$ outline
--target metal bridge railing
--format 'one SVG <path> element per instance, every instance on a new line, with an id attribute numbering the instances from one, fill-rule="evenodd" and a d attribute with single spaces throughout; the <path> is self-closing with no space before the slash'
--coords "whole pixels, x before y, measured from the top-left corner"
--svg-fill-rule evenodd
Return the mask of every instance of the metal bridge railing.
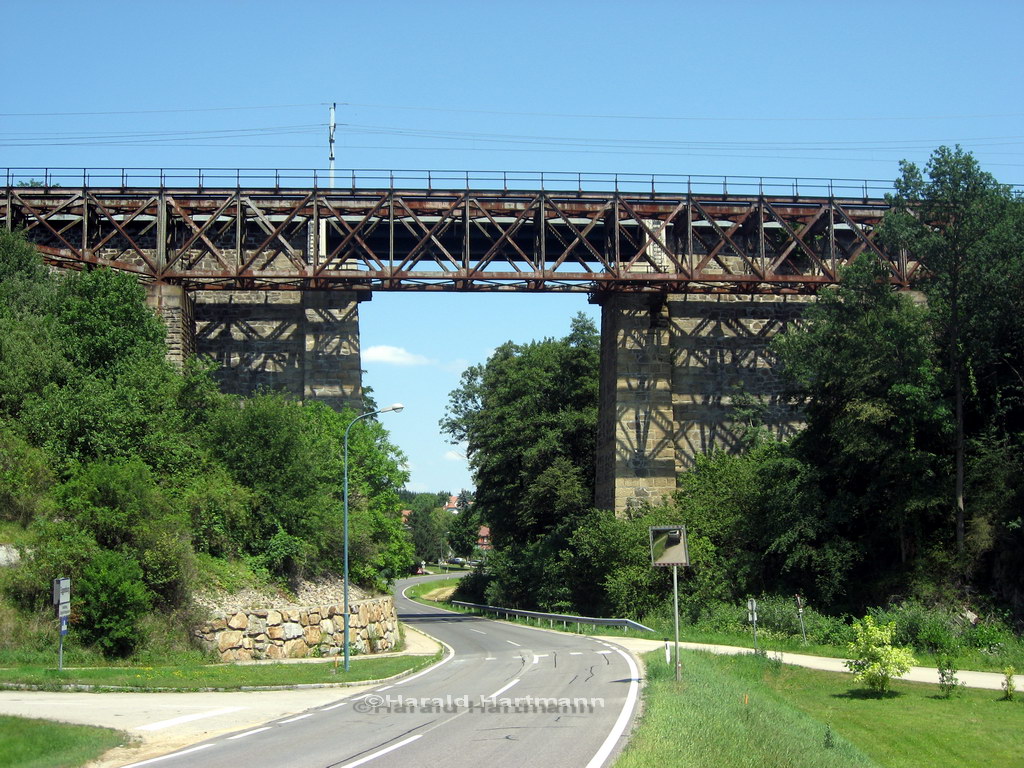
<path id="1" fill-rule="evenodd" d="M 891 180 L 796 177 L 527 171 L 372 169 L 337 169 L 333 175 L 326 169 L 157 168 L 137 167 L 111 168 L 36 167 L 7 167 L 3 172 L 4 185 L 8 187 L 26 186 L 120 189 L 218 189 L 233 188 L 285 190 L 290 189 L 400 189 L 453 190 L 464 189 L 593 193 L 659 194 L 676 195 L 690 193 L 702 195 L 843 198 L 879 199 L 894 190 Z"/>
<path id="2" fill-rule="evenodd" d="M 553 626 L 554 622 L 562 622 L 564 626 L 570 623 L 579 624 L 588 624 L 595 627 L 599 626 L 622 627 L 641 631 L 654 632 L 651 628 L 629 619 L 588 617 L 539 612 L 484 605 L 460 601 L 451 601 L 452 605 L 490 612 L 507 617 L 532 618 L 549 621 L 549 625 Z"/>

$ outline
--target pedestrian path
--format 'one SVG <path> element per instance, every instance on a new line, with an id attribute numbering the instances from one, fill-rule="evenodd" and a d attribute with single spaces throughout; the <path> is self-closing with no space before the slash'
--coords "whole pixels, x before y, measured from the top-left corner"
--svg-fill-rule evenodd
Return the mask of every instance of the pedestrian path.
<path id="1" fill-rule="evenodd" d="M 786 664 L 827 671 L 849 673 L 843 659 L 777 651 L 766 651 L 770 657 Z M 961 670 L 957 672 L 957 679 L 967 687 L 981 689 L 1002 690 L 1004 675 L 1000 673 Z M 616 644 L 638 654 L 644 653 L 665 648 L 666 643 L 661 641 L 627 637 L 601 636 L 603 640 Z M 751 648 L 721 645 L 680 642 L 680 648 L 726 655 L 735 655 L 753 652 Z M 905 681 L 937 684 L 940 682 L 937 668 L 915 666 L 907 673 L 897 678 Z M 1016 674 L 1014 678 L 1017 691 L 1024 691 L 1024 674 Z"/>

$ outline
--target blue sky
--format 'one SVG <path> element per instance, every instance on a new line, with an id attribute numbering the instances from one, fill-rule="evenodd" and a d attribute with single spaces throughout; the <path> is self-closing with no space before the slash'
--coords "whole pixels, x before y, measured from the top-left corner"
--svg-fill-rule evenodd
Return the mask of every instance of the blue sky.
<path id="1" fill-rule="evenodd" d="M 1004 183 L 1024 182 L 1024 75 L 1019 52 L 1024 3 L 998 2 L 613 2 L 316 2 L 23 2 L 5 2 L 2 59 L 8 83 L 0 110 L 0 167 L 129 167 L 326 168 L 328 104 L 337 102 L 337 168 L 466 169 L 892 179 L 902 158 L 924 163 L 934 146 L 961 143 Z M 597 318 L 584 296 L 523 295 L 378 294 L 361 308 L 365 379 L 381 404 L 403 401 L 407 411 L 382 417 L 410 461 L 412 490 L 457 490 L 472 485 L 464 458 L 438 434 L 437 422 L 464 366 L 482 361 L 499 343 L 563 335 L 578 310 Z"/>

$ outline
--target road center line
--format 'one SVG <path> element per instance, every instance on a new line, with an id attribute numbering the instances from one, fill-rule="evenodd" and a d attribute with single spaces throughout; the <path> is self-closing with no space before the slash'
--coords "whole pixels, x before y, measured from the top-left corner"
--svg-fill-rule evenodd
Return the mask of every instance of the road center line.
<path id="1" fill-rule="evenodd" d="M 137 728 L 137 730 L 146 731 L 154 731 L 197 720 L 209 717 L 213 717 L 238 711 L 244 707 L 230 707 L 220 709 L 186 715 L 175 718 L 144 725 Z"/>
<path id="2" fill-rule="evenodd" d="M 583 652 L 569 652 L 569 655 L 573 655 L 574 656 L 579 655 L 583 655 Z"/>
<path id="3" fill-rule="evenodd" d="M 289 723 L 304 719 L 313 716 L 309 713 L 305 713 L 307 714 L 302 714 L 292 718 L 280 722 L 283 723 Z"/>
<path id="4" fill-rule="evenodd" d="M 270 730 L 270 726 L 266 726 L 259 728 L 255 729 L 232 736 L 227 738 L 227 740 L 234 740 L 244 738 L 255 734 L 263 731 Z"/>
<path id="5" fill-rule="evenodd" d="M 395 744 L 371 754 L 353 762 L 346 764 L 340 768 L 355 768 L 378 757 L 382 756 L 416 740 L 422 737 L 423 734 L 417 734 Z"/>
<path id="6" fill-rule="evenodd" d="M 339 703 L 328 706 L 323 708 L 324 711 L 328 711 L 344 706 L 349 702 L 344 701 Z"/>
<path id="7" fill-rule="evenodd" d="M 486 635 L 487 633 L 480 630 L 469 628 L 469 630 L 477 633 Z"/>
<path id="8" fill-rule="evenodd" d="M 521 679 L 516 678 L 486 698 L 491 699 L 496 699 L 496 697 L 503 693 L 518 683 Z"/>
<path id="9" fill-rule="evenodd" d="M 515 642 L 510 640 L 506 640 L 509 644 L 513 644 L 512 645 L 517 647 L 521 647 L 521 645 Z"/>

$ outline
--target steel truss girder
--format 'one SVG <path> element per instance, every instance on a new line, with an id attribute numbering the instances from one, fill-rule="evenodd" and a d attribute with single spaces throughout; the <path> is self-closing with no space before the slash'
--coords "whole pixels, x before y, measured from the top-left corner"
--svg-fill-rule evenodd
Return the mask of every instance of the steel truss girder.
<path id="1" fill-rule="evenodd" d="M 893 284 L 905 287 L 920 266 L 900 254 L 889 253 L 878 244 L 874 231 L 888 207 L 884 200 L 795 197 L 468 190 L 351 190 L 11 188 L 0 199 L 0 226 L 22 230 L 51 264 L 73 268 L 104 266 L 130 271 L 147 280 L 181 284 L 192 290 L 293 290 L 310 288 L 351 290 L 606 291 L 733 293 L 810 293 L 836 281 L 840 267 L 870 250 L 888 264 Z"/>

